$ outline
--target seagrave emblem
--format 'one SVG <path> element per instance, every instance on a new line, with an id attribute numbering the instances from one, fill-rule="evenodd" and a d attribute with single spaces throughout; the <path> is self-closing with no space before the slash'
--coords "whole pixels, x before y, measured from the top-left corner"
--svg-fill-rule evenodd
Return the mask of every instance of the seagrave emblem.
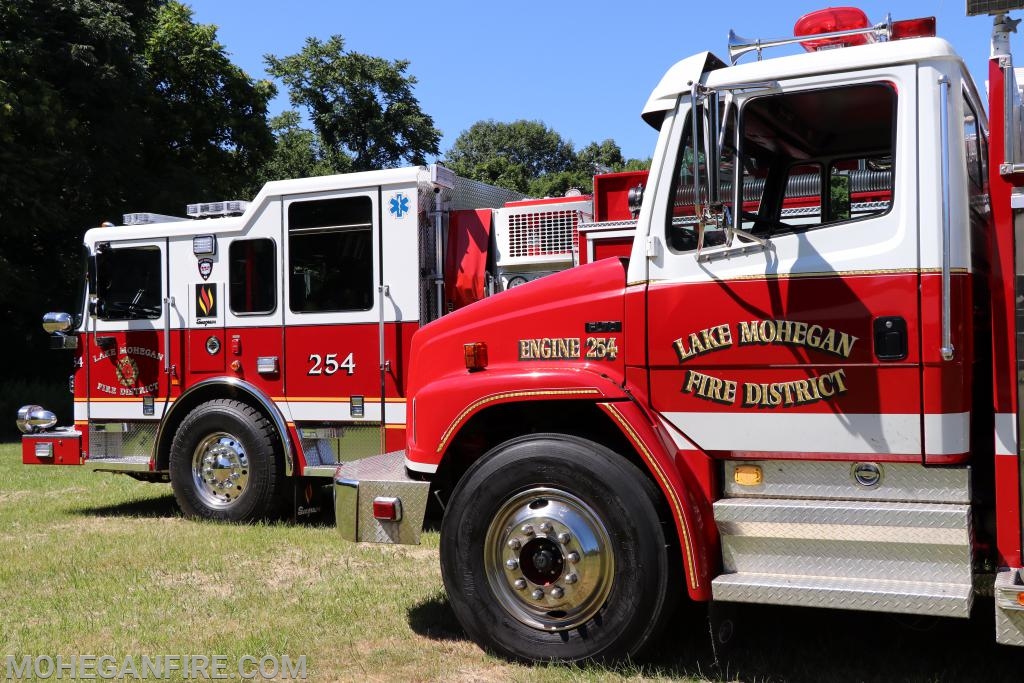
<path id="1" fill-rule="evenodd" d="M 390 207 L 389 212 L 399 219 L 403 218 L 405 214 L 409 212 L 409 199 L 402 194 L 404 193 L 398 193 L 389 200 Z"/>

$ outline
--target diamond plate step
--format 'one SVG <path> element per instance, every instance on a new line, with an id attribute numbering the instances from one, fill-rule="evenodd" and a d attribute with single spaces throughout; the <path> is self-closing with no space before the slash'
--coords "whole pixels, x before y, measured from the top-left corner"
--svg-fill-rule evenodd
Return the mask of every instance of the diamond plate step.
<path id="1" fill-rule="evenodd" d="M 996 641 L 1002 644 L 1020 646 L 1024 646 L 1024 606 L 1018 599 L 1024 591 L 1024 580 L 1021 576 L 1022 569 L 1012 569 L 997 574 L 995 581 L 995 609 Z"/>
<path id="2" fill-rule="evenodd" d="M 920 614 L 968 618 L 973 598 L 972 585 L 958 584 L 886 580 L 829 578 L 809 576 L 745 573 L 720 575 L 712 581 L 713 598 L 718 601 L 832 608 L 910 614 Z"/>
<path id="3" fill-rule="evenodd" d="M 95 471 L 124 472 L 149 472 L 150 456 L 126 456 L 122 457 L 90 458 L 83 463 L 86 467 Z"/>

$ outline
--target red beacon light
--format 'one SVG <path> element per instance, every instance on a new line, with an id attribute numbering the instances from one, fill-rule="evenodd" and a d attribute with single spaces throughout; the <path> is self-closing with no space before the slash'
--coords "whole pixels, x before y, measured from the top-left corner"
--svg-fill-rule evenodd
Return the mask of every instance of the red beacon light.
<path id="1" fill-rule="evenodd" d="M 810 40 L 800 41 L 802 46 L 808 51 L 863 45 L 876 40 L 875 30 L 882 39 L 895 40 L 922 37 L 932 37 L 936 35 L 936 17 L 927 17 L 891 22 L 887 19 L 884 23 L 872 28 L 864 11 L 854 7 L 836 7 L 823 9 L 806 14 L 797 21 L 794 27 L 794 35 L 798 37 L 831 34 L 826 37 Z"/>
<path id="2" fill-rule="evenodd" d="M 794 36 L 811 36 L 819 34 L 868 29 L 871 25 L 865 13 L 857 7 L 835 7 L 815 11 L 802 16 L 794 25 Z M 826 49 L 867 44 L 870 39 L 868 34 L 858 33 L 853 35 L 835 36 L 814 40 L 801 41 L 801 45 L 809 52 Z"/>

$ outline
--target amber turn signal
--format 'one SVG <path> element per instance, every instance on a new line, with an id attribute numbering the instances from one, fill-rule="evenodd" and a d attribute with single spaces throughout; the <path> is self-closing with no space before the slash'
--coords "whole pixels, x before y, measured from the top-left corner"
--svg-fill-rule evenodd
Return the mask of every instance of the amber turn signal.
<path id="1" fill-rule="evenodd" d="M 483 370 L 488 364 L 487 344 L 483 342 L 464 344 L 464 350 L 465 364 L 468 370 L 473 371 Z"/>

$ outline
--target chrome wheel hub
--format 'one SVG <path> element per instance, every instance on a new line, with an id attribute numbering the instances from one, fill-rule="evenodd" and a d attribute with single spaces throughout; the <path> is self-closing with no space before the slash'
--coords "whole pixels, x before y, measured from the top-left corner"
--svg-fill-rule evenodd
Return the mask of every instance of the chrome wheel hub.
<path id="1" fill-rule="evenodd" d="M 235 503 L 247 487 L 249 475 L 249 462 L 244 447 L 232 434 L 217 432 L 206 437 L 197 446 L 192 457 L 192 474 L 196 492 L 206 505 L 216 508 L 225 508 Z"/>
<path id="2" fill-rule="evenodd" d="M 539 487 L 516 494 L 502 506 L 489 526 L 485 540 L 485 567 L 489 583 L 502 607 L 520 622 L 535 628 L 551 631 L 570 629 L 586 622 L 604 605 L 613 584 L 614 565 L 609 534 L 599 517 L 586 503 L 570 493 L 556 489 Z"/>

